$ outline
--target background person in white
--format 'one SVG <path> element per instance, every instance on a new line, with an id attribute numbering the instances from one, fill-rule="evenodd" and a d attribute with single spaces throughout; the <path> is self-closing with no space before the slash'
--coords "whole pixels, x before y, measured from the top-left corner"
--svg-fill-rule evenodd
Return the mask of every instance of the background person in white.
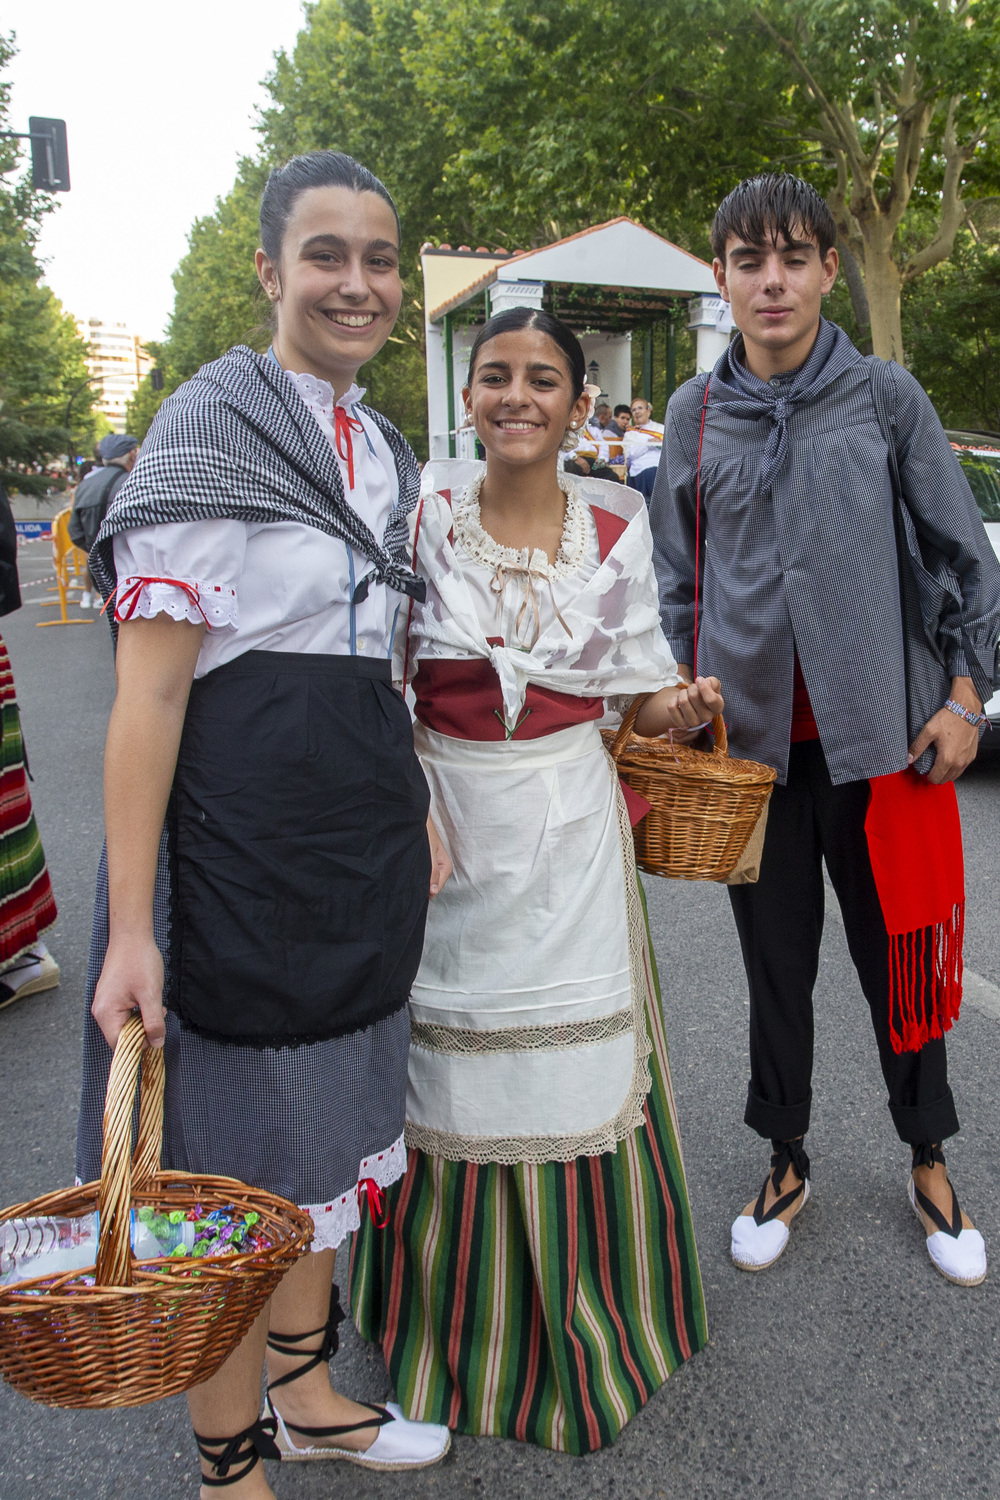
<path id="1" fill-rule="evenodd" d="M 631 405 L 632 425 L 625 433 L 623 439 L 623 448 L 629 486 L 642 492 L 648 504 L 651 496 L 659 462 L 664 433 L 664 426 L 651 420 L 652 406 L 645 398 L 637 398 Z"/>

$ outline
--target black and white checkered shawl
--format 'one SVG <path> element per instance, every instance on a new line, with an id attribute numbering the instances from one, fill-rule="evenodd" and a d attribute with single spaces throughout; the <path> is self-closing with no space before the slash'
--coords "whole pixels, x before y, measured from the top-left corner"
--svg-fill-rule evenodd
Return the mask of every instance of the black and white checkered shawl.
<path id="1" fill-rule="evenodd" d="M 117 533 L 149 525 L 220 518 L 256 523 L 295 521 L 340 539 L 370 560 L 377 581 L 421 601 L 426 586 L 407 564 L 407 516 L 418 500 L 420 468 L 409 444 L 382 414 L 364 405 L 357 409 L 378 427 L 393 454 L 398 476 L 398 497 L 380 543 L 346 498 L 339 466 L 328 439 L 280 365 L 244 346 L 238 346 L 205 367 L 164 401 L 151 426 L 134 469 L 114 499 L 91 554 L 91 571 L 105 599 L 117 588 L 112 542 Z"/>

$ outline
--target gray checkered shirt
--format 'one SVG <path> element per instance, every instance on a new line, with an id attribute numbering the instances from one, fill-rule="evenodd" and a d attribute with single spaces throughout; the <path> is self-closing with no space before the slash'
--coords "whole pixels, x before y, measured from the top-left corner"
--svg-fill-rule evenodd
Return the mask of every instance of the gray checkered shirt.
<path id="1" fill-rule="evenodd" d="M 736 362 L 743 347 L 739 337 L 713 371 L 701 462 L 703 585 L 699 600 L 698 671 L 721 678 L 732 754 L 772 764 L 783 782 L 787 773 L 795 653 L 797 649 L 833 784 L 891 774 L 907 765 L 908 741 L 904 655 L 888 447 L 874 409 L 869 365 L 839 328 L 823 320 L 814 350 L 792 384 L 785 448 L 777 443 L 776 395 L 787 395 L 787 384 L 769 387 Z M 943 621 L 937 644 L 942 674 L 968 675 L 961 630 L 990 674 L 1000 625 L 1000 569 L 960 466 L 926 394 L 905 368 L 890 366 L 896 390 L 896 442 L 902 487 L 915 523 L 944 552 L 962 590 L 961 614 Z M 682 385 L 669 402 L 663 449 L 650 509 L 663 628 L 678 661 L 693 662 L 696 468 L 704 375 Z M 773 469 L 769 488 L 758 485 L 765 460 Z"/>

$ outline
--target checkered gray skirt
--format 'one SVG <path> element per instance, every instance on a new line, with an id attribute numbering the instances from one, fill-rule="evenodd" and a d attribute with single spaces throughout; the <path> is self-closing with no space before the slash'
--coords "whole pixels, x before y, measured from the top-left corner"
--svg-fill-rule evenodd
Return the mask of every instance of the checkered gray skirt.
<path id="1" fill-rule="evenodd" d="M 406 1006 L 362 1030 L 316 1043 L 274 1049 L 219 1042 L 182 1028 L 173 1012 L 167 1016 L 163 1167 L 231 1176 L 309 1207 L 328 1205 L 357 1189 L 360 1162 L 386 1153 L 399 1139 L 404 1127 L 410 1013 Z M 77 1170 L 80 1180 L 89 1182 L 100 1175 L 103 1110 L 111 1052 L 89 1011 L 108 943 L 107 855 L 101 857 L 88 969 L 81 1105 L 78 1125 Z M 166 833 L 159 852 L 154 900 L 154 932 L 166 966 L 170 959 L 171 893 Z M 400 1174 L 399 1170 L 371 1173 L 385 1183 Z"/>

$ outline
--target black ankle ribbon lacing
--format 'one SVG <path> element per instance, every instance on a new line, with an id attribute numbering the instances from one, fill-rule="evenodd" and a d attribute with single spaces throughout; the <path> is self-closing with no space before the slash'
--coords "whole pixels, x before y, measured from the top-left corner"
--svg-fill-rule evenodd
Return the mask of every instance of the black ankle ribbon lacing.
<path id="1" fill-rule="evenodd" d="M 270 1332 L 267 1339 L 268 1347 L 280 1354 L 308 1359 L 307 1363 L 296 1370 L 270 1383 L 269 1390 L 273 1390 L 300 1378 L 321 1365 L 327 1364 L 339 1348 L 339 1325 L 346 1317 L 339 1298 L 339 1287 L 334 1283 L 331 1289 L 331 1299 L 327 1322 L 323 1329 L 288 1335 Z M 321 1331 L 323 1335 L 322 1344 L 315 1351 L 303 1350 L 295 1347 L 308 1339 L 313 1338 Z"/>
<path id="2" fill-rule="evenodd" d="M 200 1456 L 215 1470 L 215 1476 L 203 1476 L 201 1483 L 207 1487 L 223 1487 L 237 1483 L 249 1474 L 261 1459 L 280 1460 L 281 1452 L 275 1441 L 277 1426 L 275 1418 L 259 1418 L 254 1424 L 231 1437 L 212 1438 L 194 1433 Z M 234 1464 L 243 1464 L 238 1472 L 230 1472 Z M 223 1451 L 217 1455 L 212 1451 L 221 1445 Z"/>
<path id="3" fill-rule="evenodd" d="M 271 1392 L 301 1378 L 317 1367 L 328 1363 L 339 1347 L 339 1324 L 346 1318 L 339 1299 L 339 1287 L 333 1283 L 329 1313 L 325 1328 L 292 1335 L 269 1332 L 267 1346 L 279 1354 L 306 1360 L 299 1368 L 269 1383 L 267 1398 L 270 1406 Z M 356 1423 L 318 1428 L 301 1426 L 285 1420 L 287 1430 L 311 1438 L 319 1438 L 344 1435 L 374 1427 L 379 1428 L 395 1420 L 386 1408 L 363 1402 L 359 1402 L 375 1414 L 373 1418 Z M 320 1348 L 314 1351 L 300 1349 L 296 1347 L 305 1340 L 316 1337 L 320 1333 L 324 1334 Z"/>
<path id="4" fill-rule="evenodd" d="M 788 1208 L 804 1191 L 804 1185 L 810 1174 L 810 1162 L 800 1140 L 784 1141 L 771 1140 L 774 1151 L 771 1157 L 769 1175 L 762 1187 L 753 1211 L 753 1219 L 759 1225 L 772 1221 Z M 781 1196 L 781 1183 L 791 1166 L 801 1180 L 797 1186 Z M 764 1208 L 769 1182 L 777 1196 L 770 1209 L 765 1212 Z"/>
<path id="5" fill-rule="evenodd" d="M 939 1230 L 957 1239 L 962 1231 L 962 1216 L 956 1193 L 949 1179 L 952 1198 L 952 1219 L 951 1224 L 935 1203 L 913 1182 L 914 1194 L 921 1209 L 935 1224 Z M 932 1168 L 936 1165 L 946 1166 L 944 1155 L 939 1145 L 924 1142 L 911 1147 L 912 1155 L 911 1171 L 922 1166 Z"/>

